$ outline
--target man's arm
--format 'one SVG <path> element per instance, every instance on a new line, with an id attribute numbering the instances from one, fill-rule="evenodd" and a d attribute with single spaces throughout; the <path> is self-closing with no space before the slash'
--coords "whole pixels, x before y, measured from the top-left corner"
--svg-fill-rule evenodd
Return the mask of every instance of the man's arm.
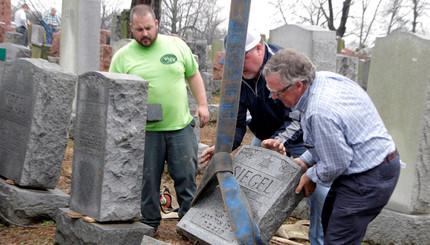
<path id="1" fill-rule="evenodd" d="M 209 119 L 209 114 L 207 102 L 206 93 L 202 77 L 201 76 L 199 70 L 196 70 L 196 71 L 193 76 L 187 77 L 187 81 L 188 81 L 192 92 L 197 101 L 198 105 L 198 107 L 194 116 L 195 117 L 200 116 L 200 127 L 203 127 L 208 123 Z"/>

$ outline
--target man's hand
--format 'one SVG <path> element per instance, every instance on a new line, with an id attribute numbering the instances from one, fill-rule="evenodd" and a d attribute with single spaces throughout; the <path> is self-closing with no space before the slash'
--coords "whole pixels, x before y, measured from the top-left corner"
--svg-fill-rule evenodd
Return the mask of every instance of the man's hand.
<path id="1" fill-rule="evenodd" d="M 304 161 L 301 161 L 303 160 L 299 158 L 295 158 L 292 160 L 296 163 L 305 171 L 309 168 L 308 167 Z"/>
<path id="2" fill-rule="evenodd" d="M 299 184 L 295 191 L 296 194 L 298 194 L 304 189 L 305 194 L 304 195 L 305 197 L 309 197 L 315 191 L 316 187 L 316 183 L 315 183 L 306 176 L 306 173 L 305 173 L 301 176 Z"/>
<path id="3" fill-rule="evenodd" d="M 210 160 L 211 160 L 215 153 L 215 146 L 211 146 L 204 151 L 201 156 L 201 159 L 198 164 L 202 164 L 204 163 L 206 164 L 202 167 L 205 168 L 209 165 Z"/>
<path id="4" fill-rule="evenodd" d="M 206 106 L 198 106 L 198 107 L 194 116 L 195 117 L 201 116 L 200 117 L 200 128 L 204 127 L 209 121 L 209 114 L 208 107 Z"/>
<path id="5" fill-rule="evenodd" d="M 286 155 L 286 151 L 284 146 L 279 140 L 275 139 L 265 139 L 264 141 L 263 139 L 261 146 L 264 148 L 272 150 L 277 152 L 283 155 Z"/>

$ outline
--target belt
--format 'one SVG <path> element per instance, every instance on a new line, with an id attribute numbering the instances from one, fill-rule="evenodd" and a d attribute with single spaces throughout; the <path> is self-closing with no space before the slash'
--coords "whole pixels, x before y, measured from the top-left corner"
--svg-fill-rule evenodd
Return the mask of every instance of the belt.
<path id="1" fill-rule="evenodd" d="M 396 149 L 395 151 L 394 151 L 390 153 L 384 158 L 383 162 L 387 162 L 393 160 L 396 156 L 397 158 L 398 152 Z"/>

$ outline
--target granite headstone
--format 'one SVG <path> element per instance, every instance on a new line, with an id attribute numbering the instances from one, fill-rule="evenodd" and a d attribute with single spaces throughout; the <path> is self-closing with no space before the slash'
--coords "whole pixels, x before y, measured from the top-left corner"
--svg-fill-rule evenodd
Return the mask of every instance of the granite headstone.
<path id="1" fill-rule="evenodd" d="M 303 197 L 303 194 L 296 195 L 295 190 L 303 172 L 300 167 L 289 158 L 273 151 L 259 147 L 249 146 L 242 146 L 233 159 L 233 174 L 242 191 L 247 199 L 260 230 L 261 236 L 265 242 L 268 242 L 282 224 L 288 217 Z M 193 240 L 207 244 L 238 244 L 231 229 L 229 220 L 223 202 L 221 193 L 219 187 L 206 192 L 195 204 L 180 221 L 177 225 L 184 235 Z"/>
<path id="2" fill-rule="evenodd" d="M 76 118 L 70 209 L 91 217 L 100 222 L 115 221 L 124 221 L 139 218 L 140 199 L 146 122 L 148 82 L 139 77 L 134 75 L 99 72 L 89 72 L 79 76 L 77 113 Z"/>
<path id="3" fill-rule="evenodd" d="M 48 189 L 55 188 L 61 172 L 61 166 L 68 137 L 67 131 L 70 121 L 74 88 L 78 78 L 73 73 L 63 70 L 57 65 L 41 59 L 19 59 L 0 63 L 0 175 L 14 181 L 18 186 Z"/>

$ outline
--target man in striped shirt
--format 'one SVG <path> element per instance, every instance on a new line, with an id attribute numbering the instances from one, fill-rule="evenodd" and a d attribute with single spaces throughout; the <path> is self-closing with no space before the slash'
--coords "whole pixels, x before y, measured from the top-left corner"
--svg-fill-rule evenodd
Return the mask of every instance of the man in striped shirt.
<path id="1" fill-rule="evenodd" d="M 290 49 L 286 49 L 278 52 L 268 61 L 263 71 L 266 78 L 267 84 L 272 93 L 273 98 L 281 100 L 285 106 L 301 111 L 301 125 L 304 132 L 303 138 L 308 150 L 299 157 L 294 159 L 305 171 L 295 192 L 300 193 L 303 189 L 306 197 L 314 192 L 316 184 L 331 187 L 325 200 L 322 215 L 322 220 L 324 232 L 324 244 L 360 244 L 363 239 L 368 225 L 381 211 L 388 201 L 396 185 L 400 171 L 400 161 L 395 145 L 373 103 L 365 91 L 356 83 L 340 75 L 329 72 L 316 72 L 315 67 L 305 54 Z"/>

